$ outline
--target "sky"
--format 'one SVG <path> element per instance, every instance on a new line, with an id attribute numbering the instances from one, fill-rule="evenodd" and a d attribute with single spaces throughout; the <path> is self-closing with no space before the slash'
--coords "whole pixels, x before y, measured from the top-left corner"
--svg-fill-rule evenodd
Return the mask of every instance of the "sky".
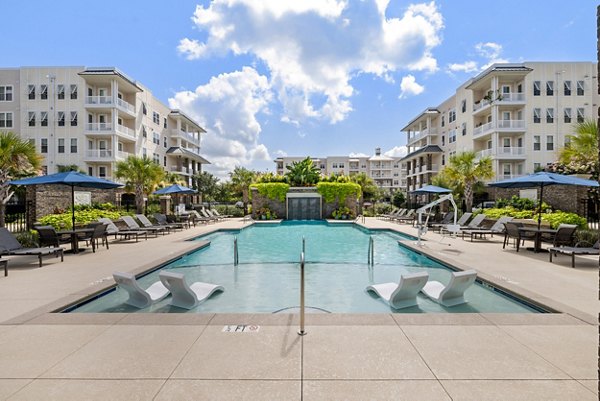
<path id="1" fill-rule="evenodd" d="M 207 130 L 202 139 L 201 154 L 213 163 L 203 168 L 224 180 L 236 165 L 260 171 L 275 171 L 273 160 L 280 156 L 327 156 L 372 155 L 378 146 L 386 155 L 406 155 L 406 135 L 399 130 L 426 107 L 434 107 L 452 95 L 458 86 L 495 62 L 552 61 L 596 61 L 596 1 L 518 0 L 487 1 L 455 0 L 425 1 L 365 0 L 228 0 L 198 1 L 106 0 L 99 2 L 76 0 L 2 0 L 0 8 L 4 17 L 0 27 L 3 55 L 0 67 L 41 66 L 114 66 L 152 91 L 153 95 L 171 107 L 183 110 Z"/>

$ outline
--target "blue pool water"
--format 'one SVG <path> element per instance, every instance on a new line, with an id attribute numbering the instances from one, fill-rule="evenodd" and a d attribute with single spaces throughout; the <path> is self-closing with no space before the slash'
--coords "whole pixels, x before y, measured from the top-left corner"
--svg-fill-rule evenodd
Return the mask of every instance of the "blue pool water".
<path id="1" fill-rule="evenodd" d="M 223 285 L 225 289 L 191 311 L 169 306 L 169 298 L 140 311 L 123 303 L 128 297 L 122 289 L 117 289 L 72 310 L 72 312 L 126 312 L 225 313 L 271 313 L 299 305 L 299 264 L 303 236 L 305 240 L 306 306 L 336 313 L 385 313 L 396 312 L 365 289 L 368 285 L 387 282 L 398 282 L 401 274 L 426 270 L 431 279 L 447 283 L 450 278 L 450 270 L 439 263 L 399 245 L 398 241 L 412 238 L 388 230 L 370 231 L 354 224 L 329 224 L 321 222 L 285 222 L 281 224 L 257 224 L 238 231 L 221 231 L 198 238 L 210 242 L 210 246 L 182 257 L 163 268 L 185 274 L 187 282 L 201 281 Z M 466 291 L 467 304 L 446 309 L 419 294 L 419 306 L 401 309 L 402 313 L 444 312 L 461 313 L 486 312 L 524 313 L 537 311 L 482 284 L 476 284 Z M 159 270 L 138 279 L 143 288 L 157 281 Z M 374 266 L 367 265 L 369 237 L 373 238 L 375 251 Z M 233 266 L 233 238 L 238 238 L 239 266 Z"/>

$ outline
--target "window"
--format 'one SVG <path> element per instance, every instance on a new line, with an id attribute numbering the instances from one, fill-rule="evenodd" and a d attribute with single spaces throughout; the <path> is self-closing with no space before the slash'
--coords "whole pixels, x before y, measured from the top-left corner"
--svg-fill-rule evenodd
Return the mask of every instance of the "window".
<path id="1" fill-rule="evenodd" d="M 73 84 L 71 85 L 70 86 L 70 97 L 72 100 L 76 100 L 78 96 L 78 89 L 77 85 Z"/>
<path id="2" fill-rule="evenodd" d="M 158 132 L 153 132 L 153 143 L 160 145 L 160 136 Z"/>
<path id="3" fill-rule="evenodd" d="M 333 163 L 332 166 L 332 168 L 337 169 L 338 168 L 338 164 L 337 163 Z"/>
<path id="4" fill-rule="evenodd" d="M 163 138 L 163 147 L 166 148 L 167 148 L 168 144 L 167 143 L 167 139 L 166 134 Z"/>
<path id="5" fill-rule="evenodd" d="M 554 94 L 554 81 L 547 81 L 546 84 L 546 95 L 549 96 L 553 96 Z"/>
<path id="6" fill-rule="evenodd" d="M 142 149 L 142 155 L 143 157 L 147 157 L 147 150 L 144 146 Z"/>
<path id="7" fill-rule="evenodd" d="M 28 85 L 28 99 L 30 100 L 34 100 L 35 98 L 35 85 Z"/>
<path id="8" fill-rule="evenodd" d="M 48 139 L 46 138 L 41 138 L 41 145 L 40 152 L 43 153 L 48 153 Z"/>
<path id="9" fill-rule="evenodd" d="M 566 96 L 570 96 L 571 94 L 571 81 L 564 81 L 564 95 Z"/>
<path id="10" fill-rule="evenodd" d="M 143 115 L 147 115 L 147 108 L 145 102 L 142 102 L 142 109 Z"/>
<path id="11" fill-rule="evenodd" d="M 539 135 L 535 135 L 533 138 L 533 150 L 536 151 L 540 151 L 541 149 L 541 138 Z"/>
<path id="12" fill-rule="evenodd" d="M 534 163 L 534 172 L 537 172 L 541 170 L 541 164 L 539 163 Z"/>
<path id="13" fill-rule="evenodd" d="M 158 164 L 160 164 L 160 158 L 159 154 L 155 153 L 153 153 L 153 162 L 154 162 Z"/>
<path id="14" fill-rule="evenodd" d="M 345 168 L 345 167 L 344 163 L 339 163 L 339 168 Z"/>
<path id="15" fill-rule="evenodd" d="M 445 146 L 445 135 L 442 135 L 441 138 L 441 145 L 444 146 Z"/>
<path id="16" fill-rule="evenodd" d="M 32 127 L 35 126 L 36 120 L 36 113 L 34 112 L 28 112 L 28 125 Z"/>
<path id="17" fill-rule="evenodd" d="M 48 86 L 44 84 L 45 85 L 40 85 L 40 97 L 42 100 L 46 100 L 48 96 Z"/>
<path id="18" fill-rule="evenodd" d="M 510 177 L 511 175 L 511 164 L 504 163 L 503 166 L 503 175 L 506 177 Z"/>
<path id="19" fill-rule="evenodd" d="M 567 123 L 571 123 L 572 119 L 572 112 L 571 108 L 565 108 L 564 111 L 564 122 Z"/>
<path id="20" fill-rule="evenodd" d="M 0 86 L 0 101 L 4 101 L 8 102 L 13 100 L 13 87 L 12 85 L 9 85 L 5 86 Z"/>
<path id="21" fill-rule="evenodd" d="M 466 112 L 466 101 L 464 98 L 461 102 L 461 112 L 464 113 Z"/>
<path id="22" fill-rule="evenodd" d="M 157 112 L 153 112 L 153 122 L 158 125 L 160 124 L 160 116 Z"/>
<path id="23" fill-rule="evenodd" d="M 147 138 L 147 131 L 145 126 L 143 124 L 142 127 L 142 134 L 143 138 Z"/>
<path id="24" fill-rule="evenodd" d="M 448 141 L 449 143 L 453 143 L 456 142 L 456 131 L 454 130 L 450 130 L 448 134 Z"/>
<path id="25" fill-rule="evenodd" d="M 539 123 L 541 122 L 541 118 L 540 113 L 541 115 L 541 109 L 539 108 L 534 108 L 533 111 L 533 122 L 535 123 Z"/>
<path id="26" fill-rule="evenodd" d="M 583 96 L 585 92 L 584 89 L 584 81 L 577 81 L 577 96 Z"/>
<path id="27" fill-rule="evenodd" d="M 453 109 L 449 111 L 448 116 L 449 116 L 448 121 L 450 123 L 454 122 L 456 119 L 456 111 L 457 110 Z"/>
<path id="28" fill-rule="evenodd" d="M 34 138 L 30 138 L 29 141 L 29 142 L 35 149 L 35 140 Z"/>
<path id="29" fill-rule="evenodd" d="M 88 167 L 88 175 L 93 176 L 93 167 Z"/>
<path id="30" fill-rule="evenodd" d="M 98 169 L 98 177 L 105 178 L 106 176 L 106 167 L 104 166 L 99 166 Z"/>
<path id="31" fill-rule="evenodd" d="M 579 123 L 583 123 L 585 118 L 585 109 L 583 108 L 577 108 L 577 122 Z"/>
<path id="32" fill-rule="evenodd" d="M 461 127 L 462 135 L 463 136 L 465 136 L 467 132 L 466 131 L 466 123 L 462 123 Z"/>
<path id="33" fill-rule="evenodd" d="M 539 81 L 534 81 L 533 84 L 533 92 L 534 96 L 540 96 L 541 90 L 540 91 L 541 82 Z"/>
<path id="34" fill-rule="evenodd" d="M 74 112 L 72 112 L 74 111 L 70 112 L 70 116 L 71 126 L 77 126 L 78 124 L 78 115 L 76 111 Z"/>
<path id="35" fill-rule="evenodd" d="M 63 138 L 59 138 L 57 147 L 58 149 L 58 153 L 65 153 L 65 139 Z"/>
<path id="36" fill-rule="evenodd" d="M 66 99 L 65 98 L 65 86 L 61 84 L 57 85 L 57 99 L 62 100 Z"/>
<path id="37" fill-rule="evenodd" d="M 70 153 L 77 153 L 78 151 L 78 142 L 77 138 L 72 138 L 70 141 Z"/>
<path id="38" fill-rule="evenodd" d="M 65 112 L 61 111 L 59 111 L 58 113 L 57 111 L 57 116 L 58 126 L 65 126 Z"/>
<path id="39" fill-rule="evenodd" d="M 40 112 L 40 125 L 43 126 L 48 126 L 48 112 L 42 111 L 44 112 Z"/>
<path id="40" fill-rule="evenodd" d="M 167 118 L 163 118 L 163 127 L 166 128 L 167 128 Z"/>
<path id="41" fill-rule="evenodd" d="M 510 86 L 506 85 L 503 85 L 502 88 L 502 93 L 503 95 L 507 95 L 510 94 L 510 88 L 511 90 Z"/>
<path id="42" fill-rule="evenodd" d="M 445 154 L 442 154 L 441 164 L 444 165 L 445 165 Z"/>
<path id="43" fill-rule="evenodd" d="M 510 148 L 511 146 L 510 138 L 503 138 L 503 147 L 506 148 Z"/>
<path id="44" fill-rule="evenodd" d="M 546 122 L 549 123 L 554 123 L 554 109 L 552 108 L 547 108 L 546 111 Z"/>
<path id="45" fill-rule="evenodd" d="M 0 128 L 12 128 L 13 126 L 13 113 L 11 112 L 0 112 Z"/>
<path id="46" fill-rule="evenodd" d="M 553 137 L 552 135 L 548 135 L 546 141 L 546 150 L 549 151 L 553 151 L 554 149 L 554 144 Z"/>
<path id="47" fill-rule="evenodd" d="M 444 127 L 445 125 L 445 117 L 443 114 L 441 117 L 441 127 Z"/>

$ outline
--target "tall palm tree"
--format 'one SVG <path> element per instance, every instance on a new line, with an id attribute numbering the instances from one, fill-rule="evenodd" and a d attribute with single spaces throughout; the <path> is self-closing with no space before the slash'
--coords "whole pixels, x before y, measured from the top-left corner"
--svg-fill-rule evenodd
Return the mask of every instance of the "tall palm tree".
<path id="1" fill-rule="evenodd" d="M 254 181 L 256 176 L 255 172 L 240 166 L 236 166 L 233 172 L 229 173 L 232 185 L 235 191 L 242 194 L 242 201 L 244 204 L 244 214 L 248 213 L 247 212 L 247 206 L 249 199 L 249 187 Z"/>
<path id="2" fill-rule="evenodd" d="M 26 140 L 22 140 L 19 136 L 11 132 L 2 132 L 0 135 L 0 227 L 5 227 L 5 210 L 6 204 L 10 199 L 14 192 L 10 191 L 10 186 L 8 182 L 14 179 L 35 175 L 39 171 L 41 164 L 41 156 L 37 153 L 34 145 L 30 142 Z"/>
<path id="3" fill-rule="evenodd" d="M 479 180 L 486 179 L 490 179 L 494 177 L 491 158 L 487 157 L 476 160 L 476 154 L 472 151 L 467 151 L 450 157 L 449 164 L 443 171 L 449 179 L 458 183 L 462 186 L 463 190 L 466 209 L 469 213 L 472 209 L 473 201 L 473 187 Z"/>
<path id="4" fill-rule="evenodd" d="M 596 165 L 598 162 L 598 142 L 599 138 L 597 121 L 589 119 L 575 125 L 575 135 L 567 135 L 570 140 L 569 145 L 561 150 L 559 156 L 559 161 L 566 165 L 588 166 L 589 167 Z"/>
<path id="5" fill-rule="evenodd" d="M 164 176 L 164 171 L 160 165 L 146 157 L 129 156 L 125 161 L 121 161 L 116 164 L 115 176 L 119 179 L 125 180 L 126 188 L 133 189 L 135 194 L 136 209 L 139 214 L 143 213 L 144 203 L 144 195 L 150 193 L 158 183 L 160 183 Z"/>

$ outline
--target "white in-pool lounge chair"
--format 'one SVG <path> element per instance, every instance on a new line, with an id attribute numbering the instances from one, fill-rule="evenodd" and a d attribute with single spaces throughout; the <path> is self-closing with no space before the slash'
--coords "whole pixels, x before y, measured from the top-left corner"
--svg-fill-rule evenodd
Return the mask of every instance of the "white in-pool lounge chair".
<path id="1" fill-rule="evenodd" d="M 186 283 L 185 278 L 183 274 L 163 271 L 159 273 L 159 277 L 165 287 L 169 289 L 172 295 L 172 299 L 171 304 L 175 306 L 187 309 L 192 309 L 207 299 L 216 291 L 224 291 L 224 286 L 201 282 L 195 282 L 190 285 Z"/>
<path id="2" fill-rule="evenodd" d="M 401 275 L 399 284 L 391 282 L 387 283 L 370 285 L 365 289 L 368 291 L 373 291 L 394 309 L 401 309 L 417 305 L 417 295 L 427 282 L 429 275 L 425 272 L 418 273 Z"/>
<path id="3" fill-rule="evenodd" d="M 129 297 L 126 303 L 139 308 L 144 308 L 149 306 L 153 303 L 162 300 L 169 294 L 169 290 L 165 287 L 161 281 L 153 283 L 150 287 L 145 290 L 140 287 L 134 275 L 130 273 L 114 272 L 113 277 L 118 286 L 128 292 Z"/>
<path id="4" fill-rule="evenodd" d="M 453 272 L 449 283 L 446 287 L 441 283 L 437 281 L 431 281 L 427 282 L 421 291 L 428 297 L 434 301 L 442 305 L 447 307 L 459 305 L 467 302 L 464 297 L 464 293 L 475 281 L 477 274 L 476 270 L 466 270 L 468 271 L 457 272 Z"/>

